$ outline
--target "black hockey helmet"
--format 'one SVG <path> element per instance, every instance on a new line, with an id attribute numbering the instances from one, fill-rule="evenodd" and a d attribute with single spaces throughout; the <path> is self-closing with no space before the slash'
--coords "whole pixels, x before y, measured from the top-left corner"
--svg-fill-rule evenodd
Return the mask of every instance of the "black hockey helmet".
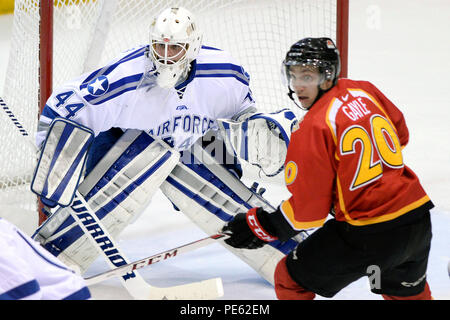
<path id="1" fill-rule="evenodd" d="M 333 81 L 333 85 L 336 84 L 340 70 L 340 57 L 338 49 L 332 40 L 326 37 L 314 38 L 308 37 L 298 41 L 291 46 L 282 64 L 282 71 L 283 79 L 289 90 L 288 96 L 297 103 L 293 98 L 293 91 L 290 86 L 289 71 L 289 66 L 314 66 L 318 68 L 318 70 L 322 77 L 321 81 L 329 80 Z M 320 89 L 318 98 L 325 92 Z"/>

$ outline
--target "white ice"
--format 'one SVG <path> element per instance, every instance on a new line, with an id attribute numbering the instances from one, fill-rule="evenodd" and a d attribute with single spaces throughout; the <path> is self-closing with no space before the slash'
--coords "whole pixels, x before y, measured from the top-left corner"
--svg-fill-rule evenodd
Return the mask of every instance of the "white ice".
<path id="1" fill-rule="evenodd" d="M 359 0 L 350 3 L 349 64 L 349 78 L 370 81 L 380 88 L 404 113 L 410 130 L 410 142 L 404 151 L 405 163 L 415 171 L 436 206 L 432 211 L 433 236 L 428 269 L 428 281 L 435 299 L 450 299 L 450 285 L 448 265 L 450 258 L 450 107 L 450 43 L 449 39 L 450 25 L 450 0 L 379 0 L 375 1 Z M 273 288 L 252 269 L 217 243 L 199 250 L 142 269 L 142 275 L 152 285 L 164 287 L 221 276 L 225 294 L 222 299 L 253 300 L 268 300 L 275 299 Z M 182 214 L 174 211 L 162 194 L 157 193 L 149 208 L 138 221 L 126 229 L 120 238 L 120 245 L 131 259 L 138 259 L 206 236 Z M 2 90 L 7 62 L 12 15 L 0 16 L 0 97 Z M 97 299 L 127 299 L 131 298 L 116 278 L 91 287 L 93 297 Z M 367 278 L 362 278 L 341 291 L 333 299 L 349 300 L 360 299 L 365 300 L 382 299 L 369 291 L 369 284 Z M 282 185 L 265 185 L 267 198 L 275 205 L 289 195 Z M 87 272 L 92 275 L 107 269 L 106 264 L 99 258 Z M 1 212 L 0 216 L 6 218 L 15 212 Z"/>

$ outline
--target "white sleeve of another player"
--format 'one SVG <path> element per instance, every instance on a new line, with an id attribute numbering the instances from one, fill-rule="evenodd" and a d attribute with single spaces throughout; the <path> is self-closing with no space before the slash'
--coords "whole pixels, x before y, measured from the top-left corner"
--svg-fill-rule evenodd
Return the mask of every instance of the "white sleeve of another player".
<path id="1" fill-rule="evenodd" d="M 23 257 L 17 255 L 15 251 L 17 249 L 10 245 L 14 240 L 9 232 L 5 233 L 3 226 L 0 226 L 0 248 L 1 252 L 0 259 L 0 300 L 40 299 L 42 294 L 38 283 L 30 269 L 30 266 Z"/>
<path id="2" fill-rule="evenodd" d="M 76 299 L 86 299 L 90 298 L 90 294 L 83 279 L 63 265 L 59 260 L 54 257 L 28 236 L 6 220 L 0 219 L 0 249 L 2 253 L 0 256 L 0 300 L 37 300 L 41 299 L 45 300 Z"/>

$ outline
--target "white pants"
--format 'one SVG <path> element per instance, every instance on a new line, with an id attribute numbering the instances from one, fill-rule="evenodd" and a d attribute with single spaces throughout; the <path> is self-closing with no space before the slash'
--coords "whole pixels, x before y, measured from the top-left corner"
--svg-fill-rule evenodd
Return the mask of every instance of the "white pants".
<path id="1" fill-rule="evenodd" d="M 66 267 L 62 262 L 48 252 L 32 239 L 6 220 L 0 219 L 0 300 L 16 300 L 20 299 L 41 300 L 58 300 L 65 299 L 80 300 L 89 299 L 91 295 L 82 277 Z"/>

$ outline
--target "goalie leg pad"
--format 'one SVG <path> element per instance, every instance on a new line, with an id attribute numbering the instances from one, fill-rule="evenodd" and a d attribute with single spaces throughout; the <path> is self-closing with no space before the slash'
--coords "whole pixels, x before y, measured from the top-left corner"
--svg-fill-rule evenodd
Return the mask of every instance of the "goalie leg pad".
<path id="1" fill-rule="evenodd" d="M 205 232 L 210 235 L 214 234 L 221 230 L 225 223 L 231 220 L 236 213 L 248 211 L 251 207 L 261 207 L 270 212 L 276 210 L 262 196 L 250 189 L 231 173 L 218 163 L 202 148 L 195 143 L 191 151 L 194 159 L 194 163 L 179 163 L 170 174 L 166 181 L 161 186 L 162 192 L 185 214 L 198 226 Z M 291 239 L 284 243 L 273 241 L 268 245 L 256 250 L 243 250 L 235 249 L 223 243 L 225 247 L 257 271 L 266 280 L 273 284 L 274 271 L 277 264 L 282 258 L 296 247 L 298 243 L 296 240 Z"/>
<path id="2" fill-rule="evenodd" d="M 88 150 L 94 138 L 94 134 L 92 130 L 67 119 L 61 118 L 57 118 L 52 123 L 50 127 L 39 158 L 38 164 L 35 170 L 31 186 L 31 190 L 39 196 L 40 196 L 43 202 L 55 207 L 57 203 L 61 206 L 68 206 L 73 200 L 74 195 L 79 183 L 84 166 Z"/>
<path id="3" fill-rule="evenodd" d="M 115 238 L 129 224 L 133 222 L 147 207 L 153 195 L 179 160 L 179 153 L 171 148 L 160 140 L 156 140 L 144 132 L 137 130 L 128 130 L 102 159 L 80 185 L 78 189 L 80 193 L 111 235 Z M 70 214 L 70 210 L 77 212 L 81 207 L 74 203 L 70 207 L 58 209 L 35 233 L 35 239 L 39 241 L 51 252 L 65 262 L 72 265 L 77 264 L 83 273 L 98 255 L 96 248 L 92 246 L 87 235 L 85 235 Z"/>

